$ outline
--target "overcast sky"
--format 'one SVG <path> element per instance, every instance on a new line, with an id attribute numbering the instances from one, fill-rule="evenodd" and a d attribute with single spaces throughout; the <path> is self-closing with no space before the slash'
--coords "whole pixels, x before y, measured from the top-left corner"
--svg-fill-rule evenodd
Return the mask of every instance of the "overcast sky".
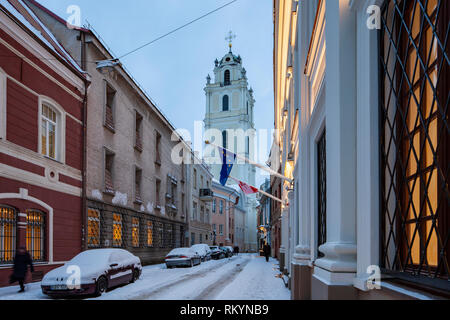
<path id="1" fill-rule="evenodd" d="M 205 112 L 205 95 L 203 91 L 208 73 L 213 77 L 214 59 L 223 57 L 228 51 L 226 36 L 231 29 L 237 36 L 233 46 L 233 52 L 242 56 L 250 86 L 254 88 L 256 102 L 255 113 L 255 128 L 273 129 L 273 39 L 272 0 L 239 0 L 229 6 L 123 59 L 125 65 L 176 128 L 184 128 L 193 133 L 194 121 L 203 121 Z M 37 0 L 42 4 L 64 18 L 68 18 L 67 8 L 71 5 L 78 5 L 81 9 L 82 21 L 88 20 L 116 55 L 120 56 L 196 18 L 229 2 L 230 0 L 61 0 Z"/>

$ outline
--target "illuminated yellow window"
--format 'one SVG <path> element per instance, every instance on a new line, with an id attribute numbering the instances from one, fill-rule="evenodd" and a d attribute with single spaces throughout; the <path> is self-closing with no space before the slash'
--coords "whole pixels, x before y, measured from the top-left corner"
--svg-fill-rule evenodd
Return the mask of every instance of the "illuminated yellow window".
<path id="1" fill-rule="evenodd" d="M 100 213 L 98 210 L 92 209 L 88 209 L 88 246 L 91 247 L 99 247 L 100 245 Z"/>
<path id="2" fill-rule="evenodd" d="M 9 207 L 4 207 L 0 206 L 0 264 L 11 263 L 14 259 L 16 232 L 16 214 L 15 210 Z"/>
<path id="3" fill-rule="evenodd" d="M 44 260 L 45 236 L 45 232 L 44 213 L 34 210 L 27 210 L 27 216 L 26 239 L 26 249 L 30 254 L 33 261 L 40 261 Z"/>
<path id="4" fill-rule="evenodd" d="M 119 214 L 113 214 L 113 246 L 116 247 L 121 247 L 123 243 L 122 228 L 122 216 Z"/>
<path id="5" fill-rule="evenodd" d="M 132 218 L 132 243 L 133 247 L 139 247 L 139 218 Z"/>
<path id="6" fill-rule="evenodd" d="M 153 223 L 150 221 L 148 221 L 147 224 L 147 246 L 149 247 L 153 247 Z"/>

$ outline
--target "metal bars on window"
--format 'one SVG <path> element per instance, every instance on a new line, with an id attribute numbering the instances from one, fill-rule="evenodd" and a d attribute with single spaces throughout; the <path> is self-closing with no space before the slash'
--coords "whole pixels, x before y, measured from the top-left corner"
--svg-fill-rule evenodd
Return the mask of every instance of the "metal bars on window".
<path id="1" fill-rule="evenodd" d="M 16 232 L 17 214 L 15 209 L 5 206 L 0 206 L 0 264 L 7 264 L 12 263 L 14 258 L 16 246 Z"/>
<path id="2" fill-rule="evenodd" d="M 45 214 L 39 211 L 35 210 L 27 210 L 27 215 L 26 238 L 26 248 L 30 255 L 33 261 L 43 261 L 45 258 L 44 254 L 45 250 Z"/>
<path id="3" fill-rule="evenodd" d="M 327 183 L 326 166 L 326 132 L 324 131 L 320 139 L 317 144 L 317 154 L 318 168 L 317 166 L 318 173 L 317 177 L 318 181 L 318 235 L 318 241 L 317 248 L 326 243 L 326 222 L 327 224 L 326 213 L 327 209 L 326 204 L 327 199 L 326 194 Z M 322 258 L 323 254 L 318 250 L 318 256 Z"/>
<path id="4" fill-rule="evenodd" d="M 381 174 L 381 262 L 386 271 L 412 275 L 413 279 L 425 278 L 441 278 L 449 281 L 450 268 L 449 263 L 450 211 L 449 174 L 449 136 L 448 107 L 450 98 L 449 91 L 449 60 L 448 49 L 449 23 L 449 1 L 443 0 L 386 0 L 382 10 L 382 28 L 380 34 L 380 134 Z"/>

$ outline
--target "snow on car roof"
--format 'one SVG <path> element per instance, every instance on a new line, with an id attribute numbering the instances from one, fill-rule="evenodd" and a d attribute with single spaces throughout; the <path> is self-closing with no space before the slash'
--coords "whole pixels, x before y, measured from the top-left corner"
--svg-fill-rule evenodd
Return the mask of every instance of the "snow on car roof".
<path id="1" fill-rule="evenodd" d="M 84 264 L 91 264 L 92 262 L 105 261 L 110 257 L 111 253 L 121 251 L 125 251 L 121 249 L 91 249 L 93 250 L 89 250 L 82 252 L 76 256 L 70 261 L 71 263 Z"/>
<path id="2" fill-rule="evenodd" d="M 172 250 L 169 254 L 173 254 L 182 253 L 192 252 L 191 248 L 176 248 Z"/>

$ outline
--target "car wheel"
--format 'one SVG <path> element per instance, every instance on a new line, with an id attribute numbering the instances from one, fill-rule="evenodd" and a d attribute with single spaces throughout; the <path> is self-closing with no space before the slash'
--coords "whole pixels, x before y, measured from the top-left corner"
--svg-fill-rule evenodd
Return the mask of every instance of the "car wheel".
<path id="1" fill-rule="evenodd" d="M 133 283 L 139 279 L 140 273 L 139 275 L 139 271 L 138 269 L 134 269 L 132 275 L 132 280 L 129 282 Z"/>
<path id="2" fill-rule="evenodd" d="M 108 282 L 106 278 L 107 277 L 102 276 L 97 280 L 96 293 L 97 296 L 101 296 L 107 290 L 108 286 Z"/>

